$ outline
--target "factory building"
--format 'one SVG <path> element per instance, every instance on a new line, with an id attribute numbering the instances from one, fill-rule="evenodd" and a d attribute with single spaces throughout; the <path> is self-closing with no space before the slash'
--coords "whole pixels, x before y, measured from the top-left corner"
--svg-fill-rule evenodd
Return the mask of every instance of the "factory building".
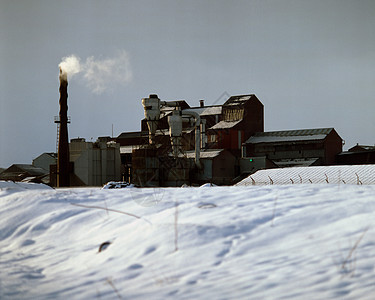
<path id="1" fill-rule="evenodd" d="M 243 145 L 243 156 L 255 160 L 259 157 L 265 157 L 270 160 L 278 167 L 310 166 L 317 165 L 332 165 L 336 163 L 336 157 L 342 150 L 342 146 L 343 142 L 341 138 L 333 128 L 323 128 L 319 129 L 293 130 L 284 131 L 259 132 L 250 137 Z"/>
<path id="2" fill-rule="evenodd" d="M 0 180 L 11 181 L 22 181 L 26 182 L 45 183 L 49 183 L 48 172 L 42 168 L 27 164 L 13 164 L 8 168 L 4 170 L 0 173 Z"/>
<path id="3" fill-rule="evenodd" d="M 80 186 L 100 186 L 109 181 L 127 181 L 139 186 L 166 186 L 197 185 L 209 182 L 220 185 L 231 185 L 260 169 L 299 166 L 333 165 L 339 163 L 374 163 L 374 147 L 355 146 L 346 153 L 342 153 L 343 141 L 334 128 L 328 128 L 264 132 L 264 106 L 254 94 L 232 96 L 221 105 L 205 105 L 204 100 L 199 100 L 199 105 L 193 108 L 184 100 L 164 101 L 154 94 L 142 99 L 145 118 L 141 120 L 140 131 L 122 133 L 116 138 L 103 137 L 94 142 L 88 142 L 80 138 L 68 140 L 68 125 L 70 121 L 68 114 L 68 73 L 60 67 L 59 79 L 60 83 L 60 113 L 54 118 L 57 125 L 57 153 L 44 153 L 33 161 L 33 166 L 15 165 L 1 173 L 1 177 L 13 180 L 21 180 L 27 176 L 41 179 L 49 168 L 50 185 L 59 187 Z M 40 175 L 37 168 L 43 171 Z"/>
<path id="4" fill-rule="evenodd" d="M 179 186 L 183 184 L 196 185 L 208 182 L 216 184 L 233 184 L 249 174 L 253 173 L 260 169 L 296 166 L 330 165 L 335 164 L 337 155 L 342 152 L 342 139 L 333 128 L 312 129 L 264 132 L 264 106 L 254 94 L 232 96 L 222 105 L 205 106 L 203 99 L 199 101 L 199 106 L 191 108 L 185 100 L 167 101 L 160 100 L 157 95 L 151 95 L 141 100 L 145 111 L 145 117 L 141 122 L 141 132 L 124 132 L 117 137 L 116 142 L 120 144 L 120 149 L 122 165 L 122 179 L 143 186 Z"/>
<path id="5" fill-rule="evenodd" d="M 95 142 L 88 142 L 83 138 L 72 139 L 69 144 L 70 161 L 69 170 L 69 178 L 70 186 L 101 186 L 109 181 L 116 181 L 121 180 L 121 174 L 120 170 L 121 166 L 120 145 L 113 141 L 108 137 L 101 137 Z M 52 165 L 50 173 L 55 176 L 51 176 L 51 186 L 57 186 L 56 165 Z"/>
<path id="6" fill-rule="evenodd" d="M 256 132 L 263 131 L 264 118 L 263 105 L 255 95 L 243 95 L 230 97 L 223 105 L 214 105 L 206 106 L 201 99 L 198 107 L 191 107 L 184 100 L 168 101 L 162 101 L 154 94 L 142 100 L 145 111 L 145 118 L 141 122 L 141 132 L 121 133 L 116 140 L 120 147 L 123 180 L 128 180 L 138 185 L 145 186 L 179 186 L 183 184 L 199 184 L 207 182 L 218 184 L 232 184 L 235 177 L 239 175 L 239 159 L 241 155 L 242 143 Z"/>
<path id="7" fill-rule="evenodd" d="M 375 146 L 361 145 L 357 144 L 357 145 L 351 148 L 346 151 L 339 154 L 337 158 L 338 164 L 343 165 L 350 165 L 371 164 L 375 164 Z"/>
<path id="8" fill-rule="evenodd" d="M 55 153 L 44 153 L 33 159 L 32 166 L 33 164 L 33 166 L 41 168 L 49 172 L 50 168 L 50 165 L 52 165 L 56 164 L 57 158 L 57 154 Z"/>
<path id="9" fill-rule="evenodd" d="M 223 149 L 230 149 L 236 156 L 240 156 L 242 144 L 244 142 L 251 136 L 257 132 L 264 132 L 264 109 L 263 105 L 255 95 L 241 95 L 239 96 L 232 96 L 222 106 L 221 120 L 214 125 L 208 128 L 207 135 L 209 142 L 209 147 Z"/>
<path id="10" fill-rule="evenodd" d="M 232 185 L 244 176 L 263 168 L 284 167 L 295 165 L 321 165 L 334 164 L 336 155 L 342 151 L 342 141 L 333 128 L 276 132 L 264 132 L 264 106 L 254 94 L 232 96 L 222 105 L 205 105 L 204 100 L 199 100 L 199 106 L 192 107 L 184 100 L 164 101 L 154 94 L 142 99 L 145 117 L 141 122 L 141 130 L 137 132 L 124 132 L 114 139 L 108 138 L 99 138 L 95 143 L 87 142 L 83 139 L 74 139 L 68 142 L 68 126 L 70 119 L 67 114 L 68 85 L 66 72 L 60 68 L 60 114 L 55 119 L 58 129 L 58 140 L 57 163 L 50 166 L 51 186 L 97 186 L 113 180 L 120 180 L 130 182 L 140 186 L 166 186 L 197 185 L 209 182 L 222 185 Z"/>

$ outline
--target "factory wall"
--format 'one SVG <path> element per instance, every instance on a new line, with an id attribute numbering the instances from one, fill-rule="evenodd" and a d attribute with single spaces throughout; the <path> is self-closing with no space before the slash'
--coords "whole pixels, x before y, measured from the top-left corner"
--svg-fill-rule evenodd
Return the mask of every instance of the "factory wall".
<path id="1" fill-rule="evenodd" d="M 254 94 L 249 101 L 244 104 L 244 112 L 243 121 L 239 125 L 239 129 L 244 131 L 244 137 L 243 141 L 247 140 L 248 138 L 256 132 L 264 132 L 264 106 Z"/>
<path id="2" fill-rule="evenodd" d="M 113 142 L 95 142 L 97 143 L 87 142 L 83 139 L 78 139 L 76 140 L 72 140 L 70 144 L 70 157 L 74 164 L 73 171 L 76 178 L 75 182 L 71 183 L 74 185 L 81 185 L 82 183 L 87 186 L 100 186 L 109 181 L 116 181 L 121 180 L 121 174 L 120 170 L 121 166 L 120 145 Z"/>
<path id="3" fill-rule="evenodd" d="M 326 138 L 324 142 L 325 156 L 324 154 L 325 158 L 324 164 L 327 165 L 333 165 L 337 163 L 337 155 L 342 152 L 342 147 L 343 145 L 341 137 L 339 136 L 335 130 L 333 130 Z"/>
<path id="4" fill-rule="evenodd" d="M 50 169 L 50 165 L 56 164 L 57 158 L 57 154 L 53 153 L 43 153 L 33 160 L 32 164 L 33 166 L 41 168 L 47 171 L 51 170 Z"/>
<path id="5" fill-rule="evenodd" d="M 201 162 L 202 168 L 198 173 L 196 179 L 200 184 L 210 182 L 219 185 L 229 185 L 233 183 L 232 181 L 235 176 L 235 168 L 236 158 L 230 151 L 226 150 L 218 150 L 216 155 L 204 158 L 201 158 Z"/>
<path id="6" fill-rule="evenodd" d="M 365 151 L 352 151 L 348 150 L 350 151 L 343 152 L 338 155 L 337 156 L 337 160 L 338 164 L 343 165 L 349 165 L 370 164 L 375 164 L 375 150 Z"/>
<path id="7" fill-rule="evenodd" d="M 245 141 L 245 132 L 242 130 L 235 129 L 229 128 L 231 129 L 224 129 L 216 130 L 216 132 L 212 132 L 212 130 L 208 135 L 208 139 L 211 140 L 213 139 L 218 141 L 216 147 L 219 149 L 227 149 L 236 150 L 240 151 L 242 143 Z M 213 137 L 211 136 L 216 136 L 217 137 Z"/>
<path id="8" fill-rule="evenodd" d="M 232 184 L 232 181 L 235 177 L 235 168 L 236 158 L 235 156 L 231 154 L 231 152 L 224 150 L 217 156 L 213 158 L 212 167 L 212 182 L 216 184 L 220 184 L 228 185 Z"/>

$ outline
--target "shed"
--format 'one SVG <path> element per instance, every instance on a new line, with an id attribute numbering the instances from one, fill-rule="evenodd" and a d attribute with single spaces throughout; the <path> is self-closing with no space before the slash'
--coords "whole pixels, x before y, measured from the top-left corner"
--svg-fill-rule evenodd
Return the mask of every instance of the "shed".
<path id="1" fill-rule="evenodd" d="M 50 168 L 50 165 L 52 165 L 56 164 L 57 160 L 57 154 L 55 153 L 44 153 L 33 159 L 32 166 L 33 164 L 33 166 L 41 168 L 49 172 Z"/>
<path id="2" fill-rule="evenodd" d="M 0 176 L 0 180 L 22 181 L 26 178 L 31 178 L 38 179 L 36 180 L 42 182 L 42 178 L 48 175 L 48 171 L 44 170 L 44 169 L 27 164 L 14 164 L 8 168 L 1 173 Z"/>
<path id="3" fill-rule="evenodd" d="M 358 145 L 357 143 L 357 145 L 351 148 L 347 151 L 341 153 L 337 155 L 337 158 L 338 164 L 348 164 L 352 165 L 367 164 L 375 164 L 375 146 Z"/>

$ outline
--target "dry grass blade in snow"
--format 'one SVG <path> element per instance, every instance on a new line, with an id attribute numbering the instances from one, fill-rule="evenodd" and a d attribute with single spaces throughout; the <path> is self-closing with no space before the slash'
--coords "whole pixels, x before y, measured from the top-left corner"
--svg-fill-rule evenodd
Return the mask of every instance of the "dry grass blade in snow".
<path id="1" fill-rule="evenodd" d="M 374 254 L 375 236 L 364 230 L 375 217 L 375 185 L 296 184 L 300 180 L 293 177 L 294 185 L 280 185 L 191 188 L 168 188 L 157 190 L 165 197 L 157 203 L 153 202 L 152 189 L 139 190 L 140 194 L 150 198 L 149 205 L 139 205 L 133 194 L 120 189 L 106 192 L 97 188 L 49 190 L 27 189 L 12 185 L 12 190 L 0 181 L 0 268 L 0 300 L 57 299 L 140 299 L 311 299 L 346 300 L 369 299 L 375 294 L 375 258 Z M 336 245 L 344 240 L 356 242 L 344 251 L 337 264 L 332 264 L 332 256 L 339 254 Z M 106 246 L 105 251 L 98 252 L 98 245 Z M 103 211 L 115 212 L 103 218 Z M 153 225 L 138 220 L 147 218 Z M 340 273 L 352 276 L 338 276 L 337 267 Z M 114 209 L 106 208 L 103 203 Z"/>

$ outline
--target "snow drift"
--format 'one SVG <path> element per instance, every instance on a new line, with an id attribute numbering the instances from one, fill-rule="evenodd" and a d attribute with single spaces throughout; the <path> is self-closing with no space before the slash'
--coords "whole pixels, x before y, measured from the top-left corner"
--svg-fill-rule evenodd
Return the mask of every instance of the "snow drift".
<path id="1" fill-rule="evenodd" d="M 102 190 L 97 188 L 71 189 L 39 189 L 43 186 L 14 187 L 3 182 L 0 186 L 0 299 L 274 299 L 371 299 L 374 293 L 375 238 L 373 224 L 375 213 L 375 186 L 353 185 L 303 185 L 146 189 L 131 188 Z"/>
<path id="2" fill-rule="evenodd" d="M 345 165 L 341 166 L 317 166 L 301 167 L 281 168 L 260 170 L 244 179 L 236 185 L 263 185 L 278 184 L 280 185 L 287 184 L 355 184 L 360 185 L 375 184 L 375 165 Z"/>

